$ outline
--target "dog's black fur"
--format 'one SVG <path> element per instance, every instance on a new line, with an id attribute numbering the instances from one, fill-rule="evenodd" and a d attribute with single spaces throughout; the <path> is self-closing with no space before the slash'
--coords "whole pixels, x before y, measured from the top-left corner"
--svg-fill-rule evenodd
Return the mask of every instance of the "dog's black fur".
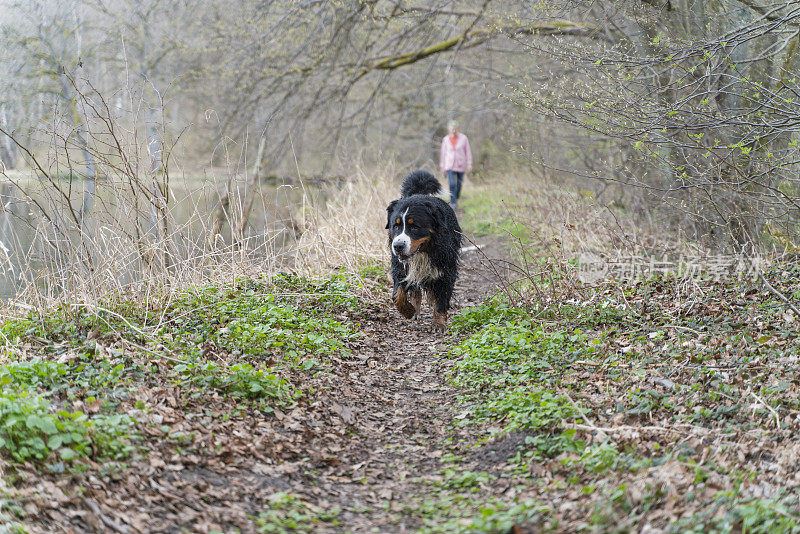
<path id="1" fill-rule="evenodd" d="M 440 192 L 440 185 L 437 179 L 428 171 L 418 170 L 412 172 L 405 178 L 401 190 L 401 198 L 390 203 L 387 209 L 388 218 L 386 227 L 389 231 L 389 244 L 392 255 L 393 301 L 402 315 L 407 318 L 412 318 L 420 311 L 423 290 L 434 307 L 433 327 L 444 330 L 453 290 L 458 274 L 458 264 L 462 238 L 461 229 L 454 211 L 446 201 L 432 195 Z"/>

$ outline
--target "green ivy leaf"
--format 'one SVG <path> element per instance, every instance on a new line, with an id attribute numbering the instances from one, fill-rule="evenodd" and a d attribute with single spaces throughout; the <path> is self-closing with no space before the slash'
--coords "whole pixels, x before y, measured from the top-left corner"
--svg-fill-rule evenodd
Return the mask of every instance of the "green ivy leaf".
<path id="1" fill-rule="evenodd" d="M 48 440 L 47 445 L 51 450 L 55 450 L 59 448 L 63 443 L 63 435 L 59 434 L 51 436 Z"/>
<path id="2" fill-rule="evenodd" d="M 50 436 L 57 433 L 58 430 L 52 419 L 46 418 L 48 419 L 41 419 L 39 428 L 46 434 Z"/>
<path id="3" fill-rule="evenodd" d="M 67 448 L 63 448 L 59 450 L 59 454 L 62 460 L 67 461 L 73 460 L 74 459 L 78 456 L 76 452 L 74 450 Z"/>

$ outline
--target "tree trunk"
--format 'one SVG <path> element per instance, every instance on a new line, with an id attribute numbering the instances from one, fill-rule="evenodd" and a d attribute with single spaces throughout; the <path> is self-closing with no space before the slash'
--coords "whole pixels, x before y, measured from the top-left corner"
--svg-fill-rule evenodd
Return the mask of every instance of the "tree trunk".
<path id="1" fill-rule="evenodd" d="M 82 227 L 85 218 L 91 210 L 93 205 L 96 188 L 96 166 L 95 159 L 89 148 L 87 140 L 88 132 L 85 123 L 78 110 L 78 97 L 73 90 L 72 84 L 75 83 L 64 72 L 60 77 L 62 88 L 62 96 L 69 105 L 75 127 L 75 138 L 84 158 L 85 170 L 84 191 L 82 205 L 80 212 L 80 222 Z"/>
<path id="2" fill-rule="evenodd" d="M 3 134 L 0 134 L 0 171 L 16 168 L 17 159 L 17 146 L 12 142 L 11 138 Z M 7 112 L 4 105 L 0 103 L 0 127 L 1 127 L 9 132 L 7 116 Z"/>
<path id="3" fill-rule="evenodd" d="M 93 206 L 96 189 L 96 164 L 94 155 L 90 152 L 88 144 L 88 127 L 78 111 L 78 96 L 70 84 L 75 84 L 75 79 L 68 80 L 65 72 L 61 77 L 62 87 L 70 105 L 76 130 L 76 136 L 85 161 L 86 173 L 84 183 L 84 192 L 80 215 L 82 224 Z M 78 58 L 82 53 L 82 15 L 78 1 L 72 3 L 72 13 L 76 30 L 75 36 Z M 80 61 L 77 66 L 80 67 Z"/>
<path id="4" fill-rule="evenodd" d="M 91 210 L 94 202 L 94 198 L 96 191 L 96 173 L 95 160 L 93 154 L 89 151 L 84 132 L 84 126 L 81 124 L 76 132 L 76 136 L 78 140 L 84 158 L 86 170 L 86 174 L 84 182 L 84 189 L 82 205 L 80 214 L 82 223 Z"/>
<path id="5" fill-rule="evenodd" d="M 266 144 L 266 136 L 262 136 L 259 145 L 251 174 L 251 178 L 245 193 L 245 200 L 243 206 L 241 219 L 238 231 L 239 240 L 244 240 L 246 231 L 248 224 L 249 215 L 256 195 L 261 192 L 260 183 L 261 164 Z"/>
<path id="6" fill-rule="evenodd" d="M 156 112 L 152 105 L 147 113 L 148 117 L 146 129 L 148 142 L 149 170 L 151 182 L 150 192 L 151 196 L 149 204 L 149 217 L 150 225 L 148 233 L 152 240 L 151 245 L 160 247 L 162 263 L 165 269 L 169 269 L 172 263 L 169 248 L 169 225 L 167 211 L 167 184 L 160 179 L 165 175 L 162 165 L 162 146 L 157 125 Z"/>

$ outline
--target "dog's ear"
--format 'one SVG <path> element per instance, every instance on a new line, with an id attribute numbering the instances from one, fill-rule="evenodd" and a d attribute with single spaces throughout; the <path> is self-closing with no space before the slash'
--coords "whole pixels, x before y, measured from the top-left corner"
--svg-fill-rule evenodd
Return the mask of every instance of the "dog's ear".
<path id="1" fill-rule="evenodd" d="M 391 225 L 391 215 L 398 200 L 394 200 L 388 205 L 387 210 L 387 223 L 385 229 L 389 229 Z"/>
<path id="2" fill-rule="evenodd" d="M 445 210 L 439 206 L 430 208 L 428 213 L 431 223 L 431 233 L 439 233 L 441 229 L 442 225 L 442 221 L 447 221 L 447 216 Z"/>

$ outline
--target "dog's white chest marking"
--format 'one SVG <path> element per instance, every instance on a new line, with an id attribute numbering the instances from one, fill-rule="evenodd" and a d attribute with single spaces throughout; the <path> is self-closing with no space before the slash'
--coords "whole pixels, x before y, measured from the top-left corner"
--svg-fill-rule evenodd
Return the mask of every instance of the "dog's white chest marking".
<path id="1" fill-rule="evenodd" d="M 417 255 L 410 259 L 406 264 L 407 275 L 403 282 L 415 285 L 433 281 L 441 277 L 441 271 L 432 266 L 428 254 L 423 253 Z"/>

